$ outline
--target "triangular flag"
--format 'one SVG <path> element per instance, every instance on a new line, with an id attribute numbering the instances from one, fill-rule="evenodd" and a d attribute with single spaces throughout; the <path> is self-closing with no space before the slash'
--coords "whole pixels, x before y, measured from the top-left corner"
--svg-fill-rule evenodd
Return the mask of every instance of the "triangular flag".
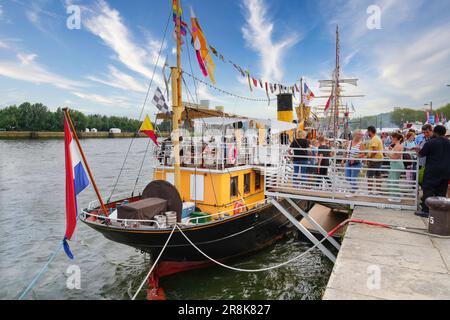
<path id="1" fill-rule="evenodd" d="M 145 134 L 157 145 L 158 145 L 157 141 L 157 137 L 154 131 L 153 125 L 152 124 L 148 115 L 146 115 L 146 117 L 139 130 L 139 132 L 141 132 Z"/>
<path id="2" fill-rule="evenodd" d="M 324 112 L 326 115 L 327 113 L 329 108 L 330 108 L 332 97 L 334 95 L 330 95 L 330 96 L 325 107 Z"/>
<path id="3" fill-rule="evenodd" d="M 246 71 L 247 76 L 248 80 L 249 87 L 251 92 L 253 91 L 251 84 L 250 76 L 249 71 Z"/>

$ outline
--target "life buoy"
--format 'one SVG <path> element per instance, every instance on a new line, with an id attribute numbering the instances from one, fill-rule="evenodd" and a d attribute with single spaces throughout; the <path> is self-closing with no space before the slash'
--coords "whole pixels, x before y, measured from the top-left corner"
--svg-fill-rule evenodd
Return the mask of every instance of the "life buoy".
<path id="1" fill-rule="evenodd" d="M 242 213 L 244 211 L 244 207 L 245 205 L 242 200 L 241 200 L 234 202 L 234 212 L 233 210 L 234 215 L 236 215 Z"/>
<path id="2" fill-rule="evenodd" d="M 231 144 L 230 144 L 228 148 L 228 163 L 233 165 L 236 164 L 237 154 L 237 149 L 235 145 Z"/>

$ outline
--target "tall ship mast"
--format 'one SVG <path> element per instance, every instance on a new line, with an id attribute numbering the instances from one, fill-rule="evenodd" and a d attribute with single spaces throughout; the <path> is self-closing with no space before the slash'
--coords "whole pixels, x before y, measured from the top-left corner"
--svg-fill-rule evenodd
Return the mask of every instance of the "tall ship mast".
<path id="1" fill-rule="evenodd" d="M 339 26 L 336 26 L 335 64 L 331 79 L 329 80 L 319 80 L 319 88 L 332 91 L 327 95 L 318 98 L 329 99 L 327 105 L 323 105 L 316 108 L 316 112 L 322 115 L 322 123 L 321 130 L 323 134 L 329 138 L 338 139 L 341 137 L 348 138 L 349 131 L 348 124 L 348 120 L 350 113 L 347 104 L 343 105 L 342 98 L 359 98 L 364 96 L 362 95 L 342 95 L 343 90 L 342 85 L 347 84 L 354 86 L 358 86 L 358 79 L 352 78 L 341 79 L 342 72 L 340 60 L 341 52 L 340 33 Z"/>

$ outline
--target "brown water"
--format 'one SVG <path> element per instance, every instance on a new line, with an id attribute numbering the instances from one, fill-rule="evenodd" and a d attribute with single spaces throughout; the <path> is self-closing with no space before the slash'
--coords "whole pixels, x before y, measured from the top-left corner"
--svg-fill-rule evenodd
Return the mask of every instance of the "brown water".
<path id="1" fill-rule="evenodd" d="M 55 250 L 65 231 L 65 185 L 64 148 L 62 140 L 40 140 L 0 141 L 0 299 L 12 299 L 17 297 L 47 260 L 49 255 Z M 151 261 L 135 249 L 109 241 L 91 229 L 80 223 L 70 246 L 76 258 L 72 261 L 61 251 L 46 273 L 29 295 L 28 299 L 130 299 L 148 271 Z M 332 266 L 320 252 L 314 251 L 305 258 L 280 269 L 261 273 L 239 273 L 216 267 L 188 272 L 169 277 L 160 281 L 169 299 L 319 299 L 330 275 Z M 112 189 L 130 143 L 130 139 L 92 139 L 81 141 L 98 186 L 104 195 L 108 196 Z M 248 269 L 263 268 L 286 261 L 306 250 L 309 245 L 292 239 L 287 239 L 261 252 L 240 261 L 235 261 L 233 265 Z M 136 139 L 115 193 L 128 192 L 133 189 L 148 140 Z M 66 270 L 71 265 L 78 265 L 81 271 L 81 289 L 68 290 L 66 285 L 67 275 Z M 151 178 L 153 157 L 150 152 L 146 157 L 137 190 L 141 191 Z M 96 196 L 90 186 L 78 199 L 79 206 L 85 207 Z M 144 290 L 138 298 L 145 299 Z"/>

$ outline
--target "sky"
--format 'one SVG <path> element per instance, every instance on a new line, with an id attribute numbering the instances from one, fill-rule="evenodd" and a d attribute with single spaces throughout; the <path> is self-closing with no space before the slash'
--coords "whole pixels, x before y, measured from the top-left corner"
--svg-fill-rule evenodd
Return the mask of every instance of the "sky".
<path id="1" fill-rule="evenodd" d="M 424 104 L 432 101 L 437 108 L 450 100 L 450 54 L 450 1 L 446 0 L 276 0 L 182 0 L 184 21 L 189 22 L 191 7 L 200 23 L 208 43 L 213 46 L 228 59 L 249 70 L 255 78 L 271 82 L 292 85 L 302 77 L 317 97 L 330 94 L 320 89 L 318 80 L 330 79 L 335 65 L 335 27 L 340 27 L 342 78 L 359 78 L 358 87 L 345 86 L 345 94 L 362 94 L 363 98 L 345 98 L 344 103 L 353 104 L 356 110 L 353 117 L 389 112 L 395 107 L 424 108 Z M 154 78 L 150 92 L 150 101 L 157 86 L 164 90 L 162 66 L 166 56 L 170 65 L 175 65 L 174 45 L 174 25 L 170 18 L 171 0 L 92 0 L 88 1 L 66 0 L 0 0 L 0 108 L 25 101 L 45 103 L 52 111 L 63 105 L 90 114 L 121 115 L 138 118 L 145 99 L 150 79 Z M 208 99 L 212 107 L 222 104 L 227 112 L 259 118 L 273 118 L 276 114 L 276 103 L 250 101 L 234 98 L 208 86 L 196 83 L 186 76 L 185 100 Z M 224 63 L 213 56 L 216 67 L 216 87 L 239 96 L 260 99 L 267 97 L 264 90 L 249 91 L 247 80 L 228 63 Z M 203 77 L 188 37 L 183 47 L 182 62 L 184 70 L 209 83 L 210 79 Z M 69 10 L 74 6 L 80 10 L 80 28 L 67 28 L 73 12 Z M 156 109 L 149 101 L 145 106 L 145 113 L 154 114 Z M 324 105 L 327 99 L 314 99 L 312 106 Z M 164 30 L 169 20 L 168 28 L 164 37 Z"/>

